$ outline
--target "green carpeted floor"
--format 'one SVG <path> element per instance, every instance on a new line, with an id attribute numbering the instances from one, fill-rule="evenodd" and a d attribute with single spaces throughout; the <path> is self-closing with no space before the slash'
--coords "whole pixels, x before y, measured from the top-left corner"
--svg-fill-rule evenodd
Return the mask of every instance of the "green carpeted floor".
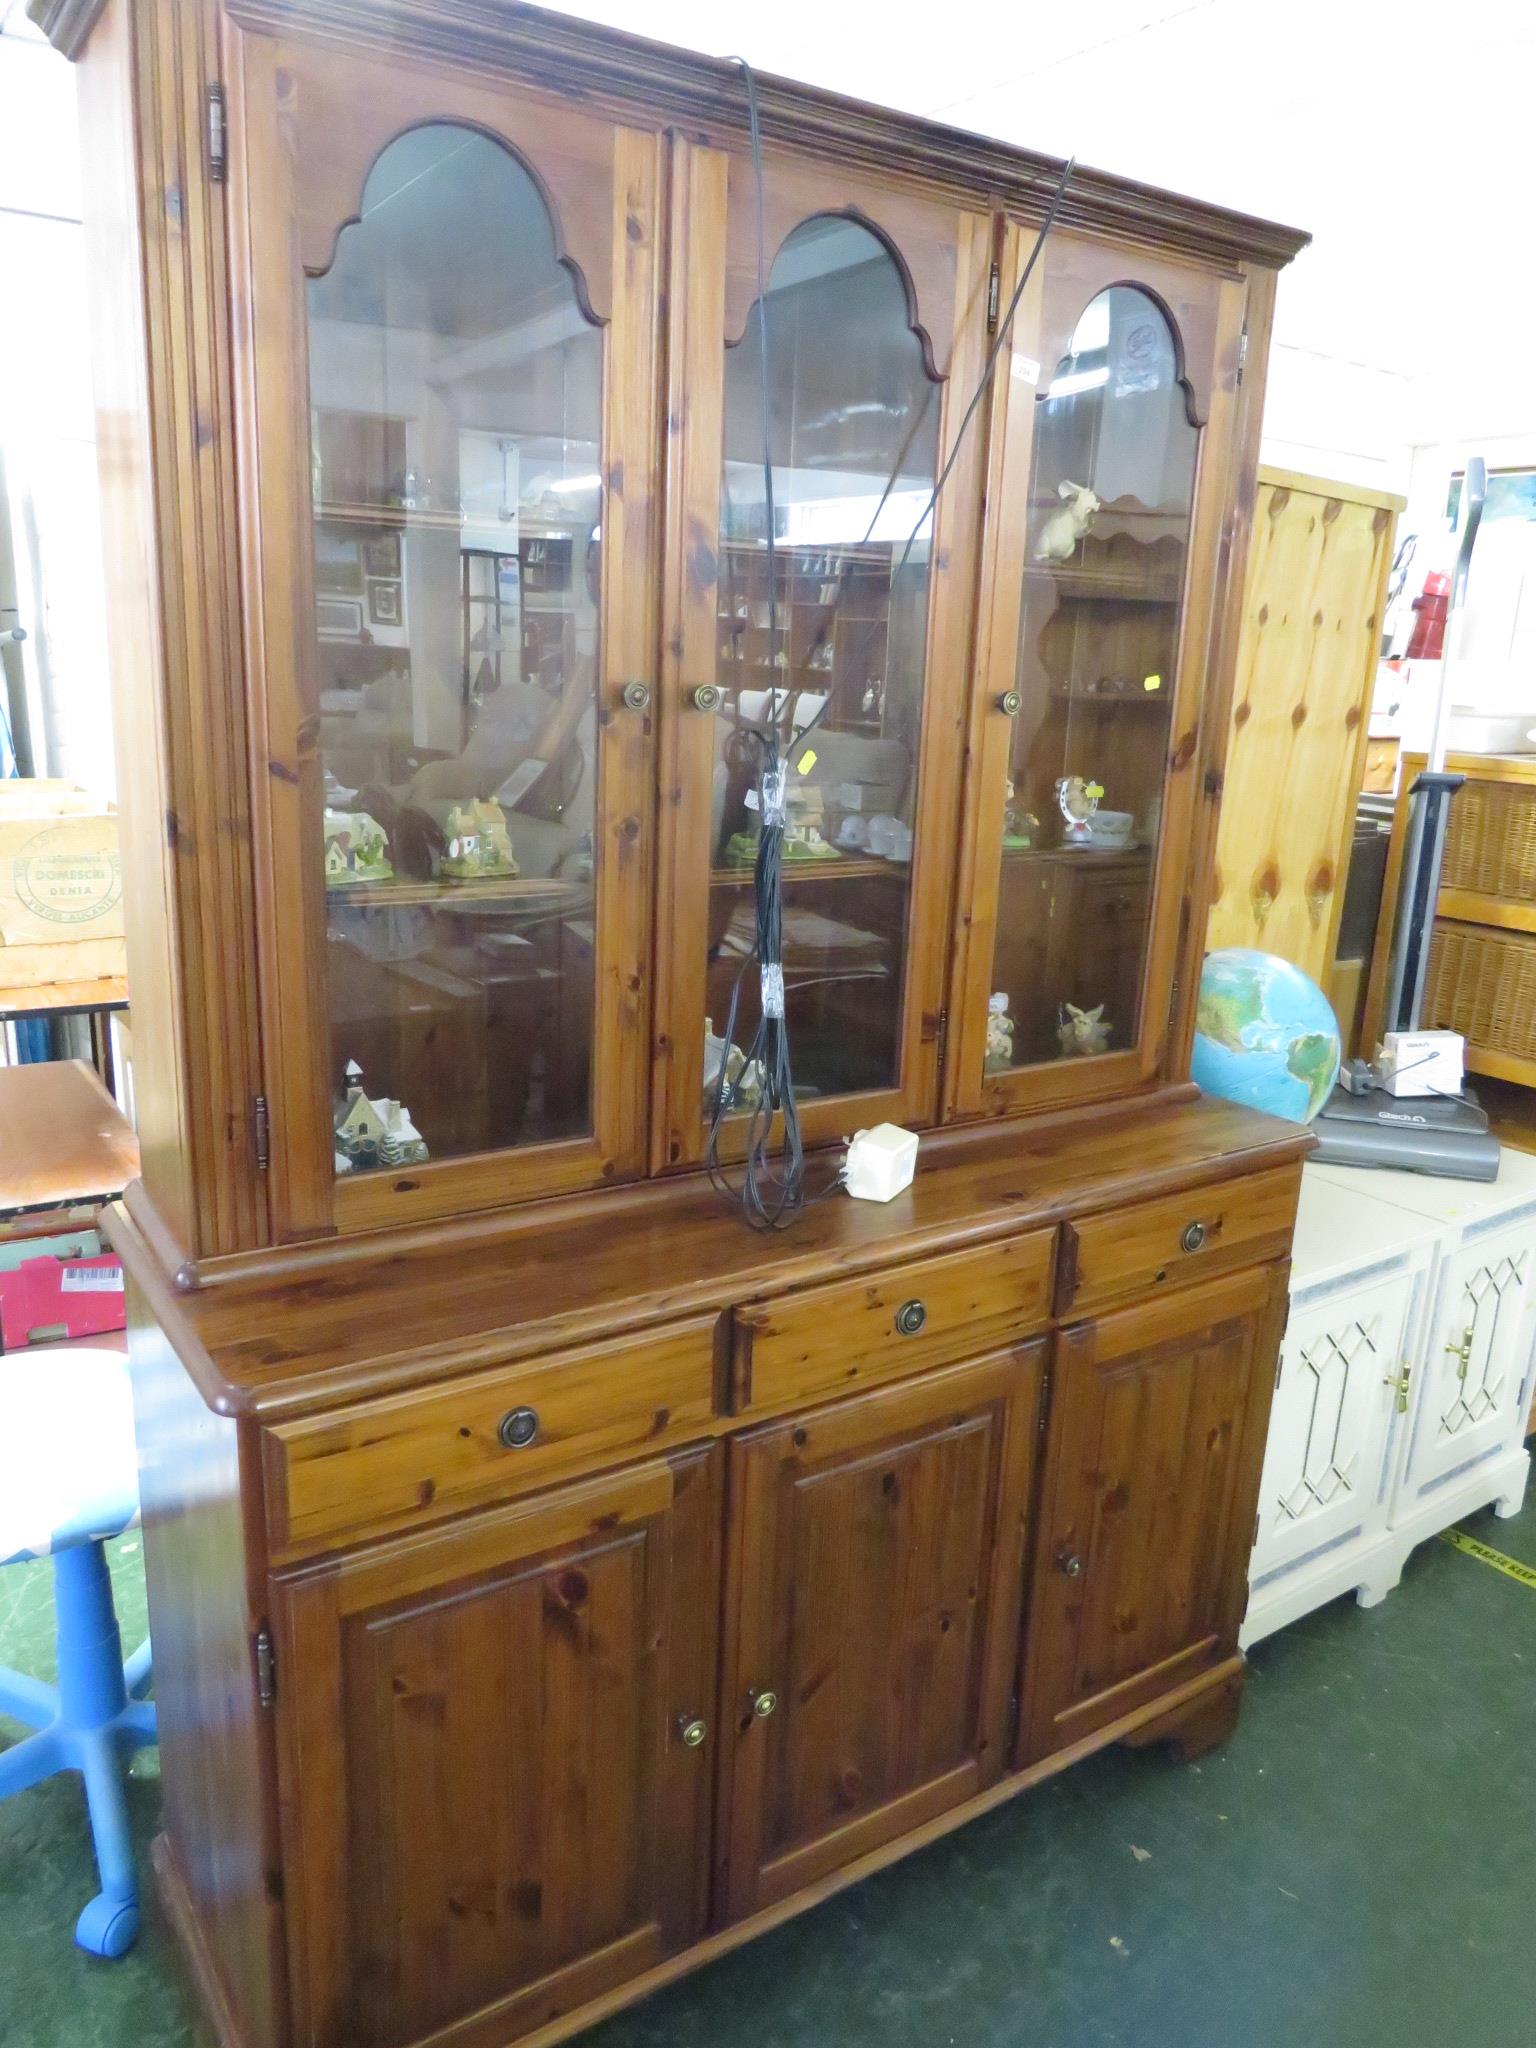
<path id="1" fill-rule="evenodd" d="M 1454 2048 L 1529 2040 L 1536 1995 L 1536 1591 L 1436 1541 L 1411 1560 L 1402 1588 L 1370 1614 L 1338 1602 L 1258 1648 L 1242 1722 L 1228 1750 L 1184 1769 L 1155 1754 L 1106 1753 L 587 2035 L 597 2048 L 1129 2048 Z M 61 1780 L 0 1805 L 0 2041 L 4 2048 L 193 2048 L 159 1916 L 150 1908 L 138 1951 L 117 1965 L 87 1959 L 71 1942 L 73 1916 L 95 1888 L 78 1787 Z M 0 1575 L 0 1659 L 45 1674 L 52 1656 L 47 1570 L 14 1567 Z M 1494 1547 L 1536 1565 L 1536 1505 L 1510 1524 L 1479 1516 L 1468 1526 Z M 126 1641 L 143 1618 L 136 1538 L 125 1539 L 113 1559 Z M 152 1759 L 131 1794 L 141 1839 L 148 1843 L 157 1801 Z"/>

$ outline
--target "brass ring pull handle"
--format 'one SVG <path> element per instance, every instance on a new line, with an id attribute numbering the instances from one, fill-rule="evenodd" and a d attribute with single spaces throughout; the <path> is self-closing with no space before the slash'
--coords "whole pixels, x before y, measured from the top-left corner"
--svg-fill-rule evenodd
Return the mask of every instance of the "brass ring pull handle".
<path id="1" fill-rule="evenodd" d="M 1065 1543 L 1058 1546 L 1054 1558 L 1055 1568 L 1071 1579 L 1081 1576 L 1083 1569 L 1082 1557 L 1075 1552 Z"/>
<path id="2" fill-rule="evenodd" d="M 622 691 L 622 701 L 627 708 L 636 711 L 643 711 L 649 706 L 651 695 L 650 687 L 642 682 L 635 681 L 625 684 Z"/>
<path id="3" fill-rule="evenodd" d="M 1022 708 L 1022 697 L 1019 691 L 1011 689 L 997 696 L 997 708 L 1009 718 L 1016 717 Z"/>
<path id="4" fill-rule="evenodd" d="M 710 712 L 716 710 L 722 702 L 723 692 L 717 685 L 701 685 L 692 690 L 690 700 L 694 709 L 703 712 Z"/>
<path id="5" fill-rule="evenodd" d="M 696 1749 L 702 1746 L 707 1738 L 707 1724 L 702 1717 L 683 1715 L 678 1720 L 678 1735 L 683 1745 L 690 1749 Z"/>
<path id="6" fill-rule="evenodd" d="M 748 1696 L 752 1713 L 755 1718 L 766 1719 L 775 1712 L 778 1702 L 777 1693 L 770 1689 L 752 1689 Z"/>
<path id="7" fill-rule="evenodd" d="M 535 1441 L 539 1430 L 539 1417 L 536 1409 L 529 1406 L 520 1406 L 510 1411 L 501 1418 L 497 1433 L 501 1444 L 508 1449 L 526 1448 Z"/>
<path id="8" fill-rule="evenodd" d="M 1197 1220 L 1189 1223 L 1181 1234 L 1180 1241 L 1182 1249 L 1188 1253 L 1196 1252 L 1205 1244 L 1207 1237 L 1207 1227 L 1201 1222 Z"/>
<path id="9" fill-rule="evenodd" d="M 919 1299 L 913 1298 L 903 1303 L 896 1312 L 895 1327 L 898 1333 L 906 1336 L 915 1335 L 924 1328 L 927 1314 L 925 1304 Z"/>

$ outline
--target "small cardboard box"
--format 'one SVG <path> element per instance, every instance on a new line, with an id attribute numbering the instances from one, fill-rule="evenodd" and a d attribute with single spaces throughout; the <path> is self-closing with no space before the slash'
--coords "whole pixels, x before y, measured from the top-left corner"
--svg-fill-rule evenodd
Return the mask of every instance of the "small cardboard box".
<path id="1" fill-rule="evenodd" d="M 21 991 L 49 983 L 68 983 L 122 975 L 126 972 L 121 877 L 116 813 L 73 783 L 45 780 L 0 781 L 0 991 Z"/>
<path id="2" fill-rule="evenodd" d="M 122 1263 L 113 1255 L 105 1254 L 78 1258 L 39 1257 L 23 1260 L 11 1271 L 0 1273 L 0 1337 L 5 1349 L 16 1349 L 27 1343 L 79 1338 L 126 1328 L 126 1309 Z"/>

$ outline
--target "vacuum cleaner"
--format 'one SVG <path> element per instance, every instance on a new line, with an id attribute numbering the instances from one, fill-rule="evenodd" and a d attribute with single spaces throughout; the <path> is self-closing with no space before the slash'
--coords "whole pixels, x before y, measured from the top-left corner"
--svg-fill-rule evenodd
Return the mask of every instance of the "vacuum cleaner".
<path id="1" fill-rule="evenodd" d="M 1451 674 L 1459 649 L 1469 566 L 1486 495 L 1486 467 L 1482 457 L 1469 458 L 1462 495 L 1459 544 L 1450 593 L 1438 699 L 1427 764 L 1412 787 L 1401 891 L 1394 925 L 1383 1042 L 1376 1061 L 1349 1061 L 1316 1123 L 1318 1161 L 1487 1182 L 1497 1180 L 1501 1149 L 1483 1110 L 1461 1082 L 1461 1040 L 1450 1033 L 1421 1033 L 1419 1029 L 1451 798 L 1466 778 L 1445 770 Z"/>

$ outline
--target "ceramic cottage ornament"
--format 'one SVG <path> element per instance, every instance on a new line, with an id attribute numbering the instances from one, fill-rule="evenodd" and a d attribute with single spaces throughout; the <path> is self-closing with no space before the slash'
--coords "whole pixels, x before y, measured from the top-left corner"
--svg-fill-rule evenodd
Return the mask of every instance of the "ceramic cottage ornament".
<path id="1" fill-rule="evenodd" d="M 1006 788 L 1003 843 L 1004 850 L 1027 850 L 1033 847 L 1035 836 L 1039 829 L 1039 819 L 1032 813 L 1017 804 L 1015 782 L 1010 777 Z"/>
<path id="2" fill-rule="evenodd" d="M 1104 1018 L 1104 1006 L 1102 1002 L 1087 1012 L 1067 1001 L 1060 1007 L 1058 1037 L 1063 1055 L 1089 1057 L 1108 1051 L 1112 1026 Z"/>
<path id="3" fill-rule="evenodd" d="M 984 1057 L 984 1072 L 993 1073 L 1010 1070 L 1014 1064 L 1014 1043 L 1015 1023 L 1008 1011 L 1009 999 L 1006 992 L 998 991 L 989 996 Z"/>
<path id="4" fill-rule="evenodd" d="M 1066 502 L 1046 519 L 1040 533 L 1035 559 L 1040 562 L 1067 561 L 1073 556 L 1080 541 L 1089 531 L 1093 517 L 1101 507 L 1101 502 L 1091 488 L 1064 479 L 1058 486 L 1058 495 Z"/>
<path id="5" fill-rule="evenodd" d="M 512 847 L 505 812 L 494 800 L 429 800 L 423 807 L 442 831 L 444 846 L 435 863 L 437 875 L 450 880 L 470 880 L 494 877 L 516 877 L 520 871 Z"/>
<path id="6" fill-rule="evenodd" d="M 427 1160 L 429 1150 L 403 1104 L 391 1098 L 369 1099 L 363 1091 L 361 1067 L 353 1060 L 346 1066 L 347 1095 L 334 1132 L 335 1167 L 338 1173 L 380 1166 L 393 1167 Z"/>
<path id="7" fill-rule="evenodd" d="M 327 807 L 323 817 L 325 878 L 327 887 L 341 887 L 353 882 L 392 880 L 395 874 L 388 856 L 387 836 L 378 821 L 366 812 L 337 810 Z"/>

